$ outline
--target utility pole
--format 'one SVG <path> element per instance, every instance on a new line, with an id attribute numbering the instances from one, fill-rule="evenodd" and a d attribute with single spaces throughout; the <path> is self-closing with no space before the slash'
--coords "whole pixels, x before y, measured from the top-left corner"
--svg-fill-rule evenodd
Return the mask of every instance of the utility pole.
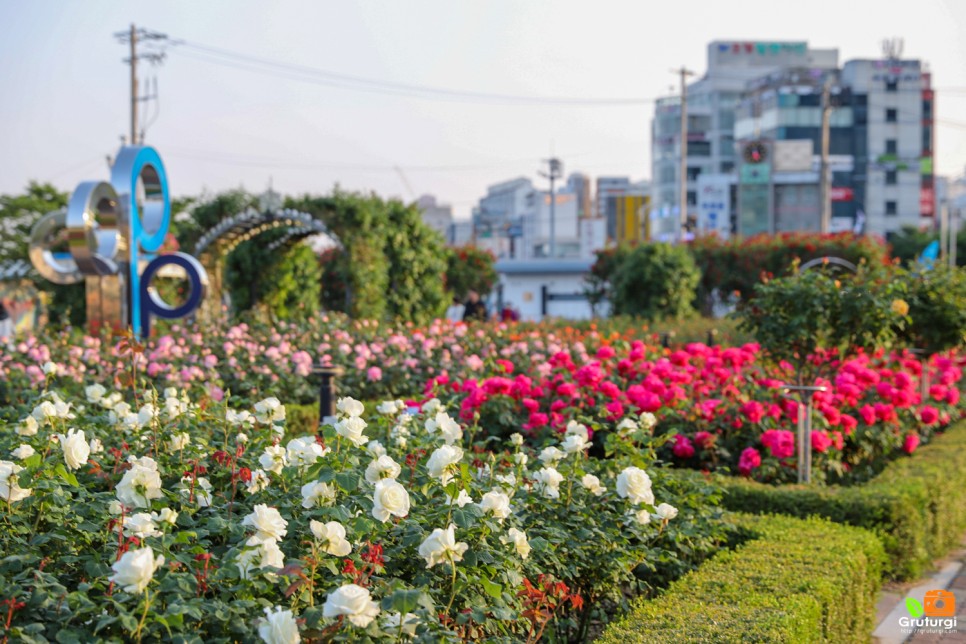
<path id="1" fill-rule="evenodd" d="M 556 257 L 555 213 L 555 181 L 563 176 L 563 169 L 562 162 L 557 158 L 551 158 L 544 161 L 548 163 L 549 172 L 540 172 L 541 176 L 549 179 L 550 183 L 550 249 L 549 253 L 551 258 Z"/>
<path id="2" fill-rule="evenodd" d="M 827 78 L 823 87 L 821 101 L 821 142 L 820 181 L 820 232 L 826 234 L 830 232 L 831 224 L 831 210 L 829 164 L 830 126 L 830 118 L 831 106 L 830 93 L 831 79 Z"/>
<path id="3" fill-rule="evenodd" d="M 123 61 L 130 64 L 130 136 L 129 140 L 131 145 L 138 145 L 143 143 L 143 132 L 139 132 L 138 103 L 157 96 L 139 96 L 137 67 L 138 61 L 143 59 L 154 64 L 162 62 L 164 58 L 164 51 L 156 51 L 138 52 L 139 43 L 143 45 L 146 41 L 164 41 L 168 39 L 167 35 L 157 32 L 152 32 L 145 29 L 139 29 L 132 23 L 129 30 L 115 33 L 115 37 L 122 43 L 127 42 L 130 48 L 129 57 Z"/>
<path id="4" fill-rule="evenodd" d="M 686 229 L 688 219 L 687 198 L 687 152 L 688 148 L 687 107 L 687 77 L 695 73 L 684 66 L 671 72 L 680 75 L 680 84 L 681 116 L 680 123 L 680 171 L 679 210 L 679 224 L 678 239 L 680 244 L 685 241 Z"/>

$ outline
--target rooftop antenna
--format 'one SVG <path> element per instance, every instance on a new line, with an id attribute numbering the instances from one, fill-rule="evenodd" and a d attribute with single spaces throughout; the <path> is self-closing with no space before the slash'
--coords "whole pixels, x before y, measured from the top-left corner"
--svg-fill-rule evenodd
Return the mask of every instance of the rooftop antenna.
<path id="1" fill-rule="evenodd" d="M 904 40 L 900 37 L 893 37 L 882 41 L 882 50 L 885 59 L 889 61 L 896 61 L 901 59 L 904 47 Z"/>

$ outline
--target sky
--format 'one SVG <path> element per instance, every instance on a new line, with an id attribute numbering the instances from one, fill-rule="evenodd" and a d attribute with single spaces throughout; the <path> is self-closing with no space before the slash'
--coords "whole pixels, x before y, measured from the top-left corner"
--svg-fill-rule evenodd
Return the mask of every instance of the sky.
<path id="1" fill-rule="evenodd" d="M 678 91 L 672 68 L 683 66 L 704 73 L 707 44 L 713 40 L 807 40 L 811 47 L 839 49 L 839 60 L 881 57 L 883 38 L 904 38 L 904 57 L 927 61 L 937 90 L 937 165 L 939 175 L 961 176 L 966 161 L 966 0 L 692 0 L 681 2 L 530 0 L 293 1 L 289 0 L 44 1 L 0 0 L 0 194 L 19 193 L 30 180 L 48 181 L 70 191 L 82 180 L 108 179 L 107 161 L 129 129 L 129 73 L 126 47 L 113 36 L 133 24 L 169 36 L 165 60 L 159 66 L 141 65 L 142 78 L 156 78 L 158 100 L 141 104 L 148 123 L 145 142 L 161 152 L 174 196 L 209 194 L 241 187 L 258 194 L 271 186 L 282 194 L 327 193 L 335 186 L 409 200 L 429 192 L 464 218 L 489 185 L 524 175 L 543 187 L 538 171 L 551 154 L 562 159 L 565 172 L 649 178 L 652 99 Z M 456 92 L 413 91 L 412 86 Z"/>

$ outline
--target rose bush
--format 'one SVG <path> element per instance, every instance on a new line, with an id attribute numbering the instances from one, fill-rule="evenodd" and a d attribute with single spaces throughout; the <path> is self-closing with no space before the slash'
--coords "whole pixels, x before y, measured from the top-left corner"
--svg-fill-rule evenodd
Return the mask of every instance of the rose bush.
<path id="1" fill-rule="evenodd" d="M 316 436 L 285 437 L 285 405 L 269 397 L 244 409 L 206 397 L 195 401 L 182 390 L 131 389 L 125 397 L 107 387 L 90 386 L 78 398 L 57 392 L 56 385 L 72 376 L 49 371 L 40 390 L 22 400 L 0 426 L 0 599 L 10 610 L 0 635 L 13 641 L 149 640 L 175 638 L 226 641 L 296 642 L 308 637 L 343 641 L 417 639 L 429 641 L 481 638 L 533 641 L 545 636 L 584 640 L 593 627 L 638 592 L 652 592 L 708 556 L 726 537 L 708 484 L 665 480 L 654 458 L 660 443 L 631 416 L 635 429 L 610 442 L 614 458 L 604 461 L 587 457 L 588 438 L 600 425 L 572 423 L 564 437 L 540 452 L 516 438 L 505 447 L 463 429 L 440 402 L 432 399 L 414 409 L 390 400 L 376 417 L 366 417 L 358 400 L 341 399 L 337 421 Z"/>

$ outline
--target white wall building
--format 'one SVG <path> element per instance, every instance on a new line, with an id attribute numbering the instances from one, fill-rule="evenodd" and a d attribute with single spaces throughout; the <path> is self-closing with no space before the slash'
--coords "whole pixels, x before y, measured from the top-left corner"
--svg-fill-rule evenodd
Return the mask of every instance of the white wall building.
<path id="1" fill-rule="evenodd" d="M 537 321 L 549 317 L 579 320 L 592 318 L 592 311 L 583 293 L 586 284 L 585 279 L 593 262 L 589 260 L 543 260 L 525 261 L 503 260 L 496 263 L 495 267 L 499 275 L 499 282 L 492 298 L 491 309 L 499 310 L 507 303 L 520 312 L 520 319 L 526 321 Z M 607 315 L 605 304 L 597 315 Z"/>

